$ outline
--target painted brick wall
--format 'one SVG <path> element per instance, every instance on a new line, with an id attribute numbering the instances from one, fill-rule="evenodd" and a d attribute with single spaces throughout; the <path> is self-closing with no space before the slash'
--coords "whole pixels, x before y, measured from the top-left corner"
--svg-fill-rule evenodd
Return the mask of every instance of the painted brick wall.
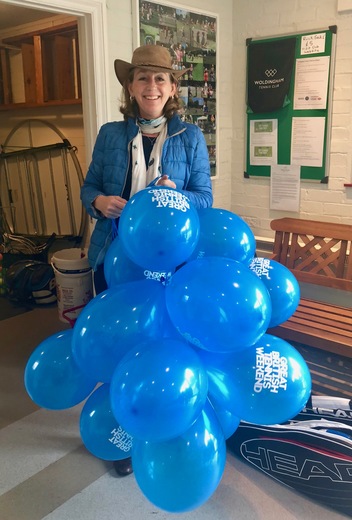
<path id="1" fill-rule="evenodd" d="M 243 217 L 249 224 L 257 236 L 272 237 L 273 233 L 270 229 L 270 221 L 275 218 L 286 216 L 352 224 L 352 188 L 345 188 L 344 183 L 352 183 L 352 8 L 340 1 L 324 0 L 293 0 L 287 3 L 280 0 L 238 0 L 234 2 L 233 23 L 233 48 L 234 52 L 233 65 L 233 82 L 234 98 L 233 109 L 234 129 L 233 148 L 234 152 L 231 188 L 231 210 Z M 270 180 L 257 178 L 243 179 L 243 173 L 245 166 L 245 142 L 244 138 L 246 125 L 245 108 L 245 82 L 246 38 L 271 36 L 320 29 L 337 24 L 337 39 L 335 75 L 333 98 L 332 124 L 329 181 L 328 185 L 302 181 L 300 211 L 296 213 L 270 210 Z"/>

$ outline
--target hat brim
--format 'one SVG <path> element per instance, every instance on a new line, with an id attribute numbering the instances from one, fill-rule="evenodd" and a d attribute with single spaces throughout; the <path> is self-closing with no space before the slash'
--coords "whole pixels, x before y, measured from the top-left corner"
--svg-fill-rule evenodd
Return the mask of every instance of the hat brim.
<path id="1" fill-rule="evenodd" d="M 135 68 L 157 72 L 163 72 L 168 73 L 172 75 L 177 79 L 187 72 L 189 69 L 176 70 L 169 68 L 155 66 L 143 65 L 135 65 L 131 63 L 118 59 L 116 59 L 114 63 L 115 73 L 118 79 L 123 87 L 125 82 L 128 79 L 130 71 Z"/>

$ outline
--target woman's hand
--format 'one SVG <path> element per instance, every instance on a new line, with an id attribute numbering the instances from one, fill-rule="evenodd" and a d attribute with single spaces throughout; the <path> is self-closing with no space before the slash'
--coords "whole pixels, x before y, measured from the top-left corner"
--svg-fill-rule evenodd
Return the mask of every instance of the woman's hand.
<path id="1" fill-rule="evenodd" d="M 176 189 L 176 184 L 171 180 L 169 179 L 168 175 L 163 175 L 156 183 L 157 186 L 164 186 Z"/>
<path id="2" fill-rule="evenodd" d="M 109 196 L 99 195 L 93 202 L 93 206 L 99 211 L 107 218 L 113 219 L 120 217 L 121 214 L 127 202 L 128 201 L 118 196 Z"/>

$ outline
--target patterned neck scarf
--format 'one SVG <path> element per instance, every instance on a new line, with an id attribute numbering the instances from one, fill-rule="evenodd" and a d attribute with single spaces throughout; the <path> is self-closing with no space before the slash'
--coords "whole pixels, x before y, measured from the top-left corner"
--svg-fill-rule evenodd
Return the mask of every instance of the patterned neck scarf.
<path id="1" fill-rule="evenodd" d="M 137 136 L 132 140 L 132 181 L 130 197 L 131 197 L 140 190 L 146 188 L 153 180 L 161 175 L 161 166 L 160 161 L 161 157 L 162 147 L 167 135 L 167 119 L 163 116 L 153 120 L 147 120 L 140 118 L 138 118 L 137 122 L 139 129 Z M 147 169 L 145 162 L 143 147 L 142 133 L 151 134 L 159 134 L 152 149 Z"/>

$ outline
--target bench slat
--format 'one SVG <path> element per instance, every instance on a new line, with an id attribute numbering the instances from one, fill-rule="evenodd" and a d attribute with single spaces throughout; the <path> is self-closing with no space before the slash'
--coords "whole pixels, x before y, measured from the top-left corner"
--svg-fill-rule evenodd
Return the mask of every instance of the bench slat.
<path id="1" fill-rule="evenodd" d="M 349 316 L 347 317 L 352 317 L 352 307 L 344 307 L 334 304 L 320 301 L 307 298 L 301 298 L 300 305 L 304 305 L 305 307 L 309 307 L 313 309 L 318 309 L 325 310 L 334 314 L 343 314 Z M 351 296 L 351 305 L 352 303 L 352 294 Z"/>
<path id="2" fill-rule="evenodd" d="M 268 333 L 282 338 L 288 341 L 292 341 L 323 350 L 347 357 L 352 359 L 352 343 L 350 338 L 341 336 L 334 333 L 317 334 L 316 336 L 311 334 L 311 327 L 299 325 L 292 323 L 284 322 L 286 323 L 268 330 Z"/>
<path id="3" fill-rule="evenodd" d="M 322 318 L 320 319 L 312 320 L 303 315 L 295 315 L 289 319 L 290 324 L 295 323 L 299 325 L 310 327 L 310 333 L 316 335 L 317 333 L 324 334 L 324 332 L 330 332 L 336 335 L 346 336 L 347 338 L 351 338 L 351 347 L 352 345 L 352 327 L 344 328 L 341 323 L 337 323 L 332 320 Z"/>
<path id="4" fill-rule="evenodd" d="M 347 329 L 352 331 L 352 308 L 351 310 L 343 308 L 339 309 L 340 308 L 330 308 L 326 306 L 322 307 L 316 306 L 306 306 L 304 300 L 301 300 L 301 302 L 293 316 L 294 317 L 296 316 L 305 317 L 311 321 L 320 323 L 318 322 L 325 320 L 334 323 L 336 322 L 336 326 L 341 326 L 338 324 L 343 324 Z"/>
<path id="5" fill-rule="evenodd" d="M 339 330 L 332 326 L 327 326 L 323 324 L 314 324 L 310 321 L 306 319 L 295 319 L 292 318 L 274 329 L 287 328 L 291 328 L 297 331 L 300 330 L 306 334 L 313 336 L 318 337 L 322 339 L 326 338 L 330 340 L 338 341 L 343 340 L 344 344 L 352 346 L 352 337 L 350 333 L 341 329 Z"/>
<path id="6" fill-rule="evenodd" d="M 285 324 L 281 324 L 280 327 L 288 327 L 292 326 L 296 331 L 300 326 L 304 332 L 316 337 L 323 338 L 328 334 L 332 334 L 331 339 L 339 337 L 346 337 L 352 348 L 352 309 L 346 308 L 339 308 L 338 306 L 302 299 L 296 311 Z"/>

